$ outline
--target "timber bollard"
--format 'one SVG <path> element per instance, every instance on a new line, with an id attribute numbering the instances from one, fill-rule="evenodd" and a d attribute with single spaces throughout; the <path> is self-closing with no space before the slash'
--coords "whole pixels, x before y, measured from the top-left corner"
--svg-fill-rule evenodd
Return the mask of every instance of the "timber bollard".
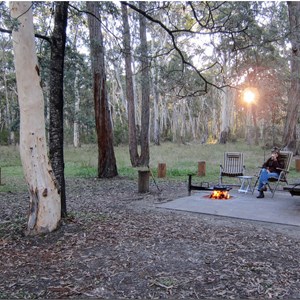
<path id="1" fill-rule="evenodd" d="M 199 161 L 198 164 L 198 174 L 196 175 L 201 176 L 205 176 L 206 174 L 206 162 L 204 161 Z"/>
<path id="2" fill-rule="evenodd" d="M 166 163 L 159 163 L 158 166 L 158 178 L 162 178 L 166 177 Z"/>
<path id="3" fill-rule="evenodd" d="M 141 193 L 145 193 L 149 192 L 149 179 L 150 171 L 148 170 L 138 170 L 138 192 Z"/>
<path id="4" fill-rule="evenodd" d="M 300 159 L 295 159 L 295 168 L 297 172 L 300 172 Z"/>

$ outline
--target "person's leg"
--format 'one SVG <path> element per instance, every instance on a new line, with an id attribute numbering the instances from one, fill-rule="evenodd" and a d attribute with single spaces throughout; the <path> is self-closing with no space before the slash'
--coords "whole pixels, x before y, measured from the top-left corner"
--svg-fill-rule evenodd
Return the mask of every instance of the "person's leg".
<path id="1" fill-rule="evenodd" d="M 279 178 L 279 174 L 274 172 L 275 173 L 268 173 L 267 175 L 268 179 L 271 178 L 279 179 L 277 178 Z"/>
<path id="2" fill-rule="evenodd" d="M 259 179 L 258 188 L 257 188 L 259 192 L 261 190 L 264 185 L 268 182 L 269 174 L 267 170 L 268 169 L 264 169 L 264 167 L 261 171 Z"/>
<path id="3" fill-rule="evenodd" d="M 279 174 L 274 172 L 275 173 L 269 173 L 266 169 L 262 169 L 259 180 L 258 188 L 259 194 L 257 197 L 258 198 L 264 198 L 263 188 L 264 186 L 268 181 L 268 179 L 273 178 L 279 179 Z"/>
<path id="4" fill-rule="evenodd" d="M 259 179 L 258 187 L 259 195 L 258 194 L 257 198 L 264 198 L 263 188 L 266 183 L 267 183 L 268 179 L 268 173 L 267 169 L 263 168 L 261 171 Z"/>

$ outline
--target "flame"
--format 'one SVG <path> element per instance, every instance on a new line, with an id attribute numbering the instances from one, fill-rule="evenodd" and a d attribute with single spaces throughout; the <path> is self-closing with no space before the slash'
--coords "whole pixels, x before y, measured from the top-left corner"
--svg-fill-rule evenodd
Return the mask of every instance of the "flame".
<path id="1" fill-rule="evenodd" d="M 210 198 L 215 199 L 229 199 L 230 197 L 230 195 L 228 191 L 225 191 L 215 190 L 211 193 Z"/>

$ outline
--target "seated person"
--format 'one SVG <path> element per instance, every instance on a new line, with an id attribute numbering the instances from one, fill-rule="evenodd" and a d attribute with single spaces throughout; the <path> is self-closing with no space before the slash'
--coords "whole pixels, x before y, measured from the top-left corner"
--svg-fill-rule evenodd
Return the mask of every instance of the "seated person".
<path id="1" fill-rule="evenodd" d="M 265 186 L 268 181 L 269 178 L 274 178 L 278 179 L 281 171 L 282 170 L 279 170 L 284 168 L 284 166 L 282 159 L 281 161 L 279 149 L 276 147 L 272 149 L 271 157 L 263 164 L 259 179 L 258 188 L 259 194 L 256 198 L 264 198 L 264 194 L 263 191 L 266 190 L 266 186 Z"/>

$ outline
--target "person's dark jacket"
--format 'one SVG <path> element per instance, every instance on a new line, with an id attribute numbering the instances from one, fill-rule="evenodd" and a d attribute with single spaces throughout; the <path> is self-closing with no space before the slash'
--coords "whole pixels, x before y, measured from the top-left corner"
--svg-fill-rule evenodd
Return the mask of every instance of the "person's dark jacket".
<path id="1" fill-rule="evenodd" d="M 269 169 L 268 170 L 273 173 L 274 172 L 275 172 L 279 174 L 282 171 L 279 169 L 283 169 L 284 168 L 284 164 L 279 155 L 277 158 L 277 160 L 272 160 L 271 156 L 263 165 L 263 168 Z"/>

